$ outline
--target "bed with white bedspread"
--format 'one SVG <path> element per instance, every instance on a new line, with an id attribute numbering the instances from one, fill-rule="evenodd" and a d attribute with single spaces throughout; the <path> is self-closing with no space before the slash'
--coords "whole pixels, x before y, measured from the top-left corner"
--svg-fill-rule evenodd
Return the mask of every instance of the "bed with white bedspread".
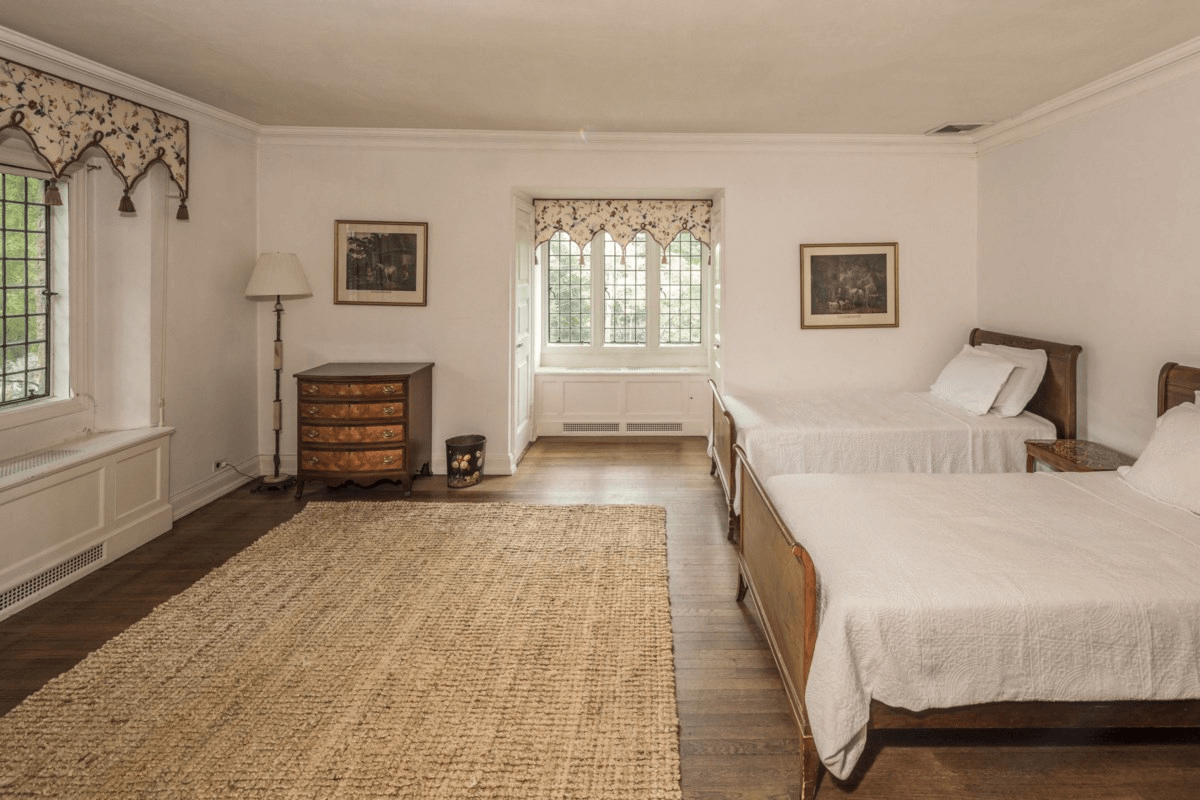
<path id="1" fill-rule="evenodd" d="M 733 445 L 740 445 L 762 479 L 777 474 L 809 472 L 913 472 L 962 473 L 1020 471 L 1024 465 L 1024 442 L 1029 439 L 1075 438 L 1077 365 L 1081 346 L 977 329 L 971 330 L 965 351 L 950 362 L 954 364 L 985 349 L 1006 350 L 1001 359 L 1019 354 L 1040 354 L 1037 379 L 1019 369 L 1000 376 L 1001 385 L 993 387 L 996 407 L 989 412 L 990 399 L 973 413 L 936 392 L 841 392 L 821 394 L 746 393 L 723 395 L 712 381 L 713 405 L 710 451 L 713 472 L 723 488 L 729 510 L 729 536 L 735 538 L 740 510 L 740 488 L 734 466 Z M 1008 397 L 1014 389 L 1020 394 L 1015 406 Z"/>
<path id="2" fill-rule="evenodd" d="M 765 487 L 784 520 L 803 521 L 804 545 L 816 566 L 818 588 L 818 636 L 806 687 L 805 703 L 822 763 L 838 778 L 847 778 L 865 744 L 871 700 L 912 710 L 1012 701 L 1176 700 L 1200 696 L 1200 517 L 1135 492 L 1114 473 L 1042 474 L 938 476 L 930 475 L 782 475 L 766 480 Z"/>
<path id="3" fill-rule="evenodd" d="M 1025 440 L 1057 438 L 1055 424 L 1027 410 L 1014 417 L 973 414 L 929 392 L 883 392 L 802 397 L 787 395 L 749 395 L 725 398 L 726 408 L 738 422 L 738 441 L 761 480 L 777 475 L 805 473 L 968 473 L 1019 472 L 1025 468 Z M 741 509 L 735 476 L 734 511 Z"/>

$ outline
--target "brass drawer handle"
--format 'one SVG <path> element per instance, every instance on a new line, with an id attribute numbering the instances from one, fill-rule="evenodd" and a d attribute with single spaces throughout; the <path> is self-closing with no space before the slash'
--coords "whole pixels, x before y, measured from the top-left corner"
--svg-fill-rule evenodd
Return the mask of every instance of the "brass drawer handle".
<path id="1" fill-rule="evenodd" d="M 308 408 L 308 415 L 313 416 L 317 415 L 319 411 L 319 407 L 313 406 Z"/>
<path id="2" fill-rule="evenodd" d="M 318 386 L 309 384 L 311 385 L 306 386 L 305 391 L 309 394 L 314 394 L 318 393 Z"/>
<path id="3" fill-rule="evenodd" d="M 383 463 L 389 465 L 395 462 L 395 457 L 390 455 L 383 458 Z"/>
<path id="4" fill-rule="evenodd" d="M 395 437 L 395 431 L 388 429 L 381 433 L 381 437 L 386 440 L 389 440 Z"/>
<path id="5" fill-rule="evenodd" d="M 392 385 L 385 385 L 382 389 L 383 394 L 387 394 L 388 395 L 396 393 L 396 388 Z"/>
<path id="6" fill-rule="evenodd" d="M 396 410 L 394 406 L 387 406 L 382 409 L 382 413 L 385 415 L 390 415 L 395 414 Z"/>
<path id="7" fill-rule="evenodd" d="M 316 466 L 319 462 L 319 458 L 315 456 L 310 456 L 306 461 L 307 464 L 311 466 Z"/>
<path id="8" fill-rule="evenodd" d="M 311 439 L 315 439 L 319 438 L 319 432 L 315 429 L 308 429 L 306 433 L 307 438 Z"/>

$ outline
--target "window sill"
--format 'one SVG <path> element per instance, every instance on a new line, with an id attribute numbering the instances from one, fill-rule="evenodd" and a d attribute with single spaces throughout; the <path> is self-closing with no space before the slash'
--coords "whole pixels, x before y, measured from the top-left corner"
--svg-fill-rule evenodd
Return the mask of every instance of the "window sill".
<path id="1" fill-rule="evenodd" d="M 593 366 L 580 367 L 558 366 L 542 366 L 535 369 L 535 373 L 540 375 L 555 374 L 586 374 L 609 375 L 692 375 L 707 376 L 710 371 L 706 366 L 680 367 L 648 366 L 644 367 L 615 367 Z"/>
<path id="2" fill-rule="evenodd" d="M 89 398 L 78 395 L 67 399 L 51 398 L 5 409 L 0 410 L 0 431 L 13 429 L 89 410 Z"/>

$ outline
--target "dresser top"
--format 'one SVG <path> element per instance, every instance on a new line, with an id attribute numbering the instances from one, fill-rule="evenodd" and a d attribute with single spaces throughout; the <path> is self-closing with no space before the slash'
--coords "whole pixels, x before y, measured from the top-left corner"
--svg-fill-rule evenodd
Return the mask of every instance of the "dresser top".
<path id="1" fill-rule="evenodd" d="M 411 376 L 425 369 L 432 368 L 434 362 L 332 362 L 296 373 L 292 377 L 311 379 L 329 378 L 342 379 L 394 378 Z"/>

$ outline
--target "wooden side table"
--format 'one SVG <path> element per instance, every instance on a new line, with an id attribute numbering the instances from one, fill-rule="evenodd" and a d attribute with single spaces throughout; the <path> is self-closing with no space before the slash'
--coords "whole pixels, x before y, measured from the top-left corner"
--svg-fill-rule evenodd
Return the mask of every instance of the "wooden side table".
<path id="1" fill-rule="evenodd" d="M 1027 455 L 1027 472 L 1034 473 L 1038 461 L 1053 469 L 1066 472 L 1086 472 L 1115 470 L 1120 466 L 1130 466 L 1135 462 L 1134 458 L 1097 443 L 1085 440 L 1073 439 L 1059 439 L 1055 440 L 1027 440 L 1025 444 Z"/>

